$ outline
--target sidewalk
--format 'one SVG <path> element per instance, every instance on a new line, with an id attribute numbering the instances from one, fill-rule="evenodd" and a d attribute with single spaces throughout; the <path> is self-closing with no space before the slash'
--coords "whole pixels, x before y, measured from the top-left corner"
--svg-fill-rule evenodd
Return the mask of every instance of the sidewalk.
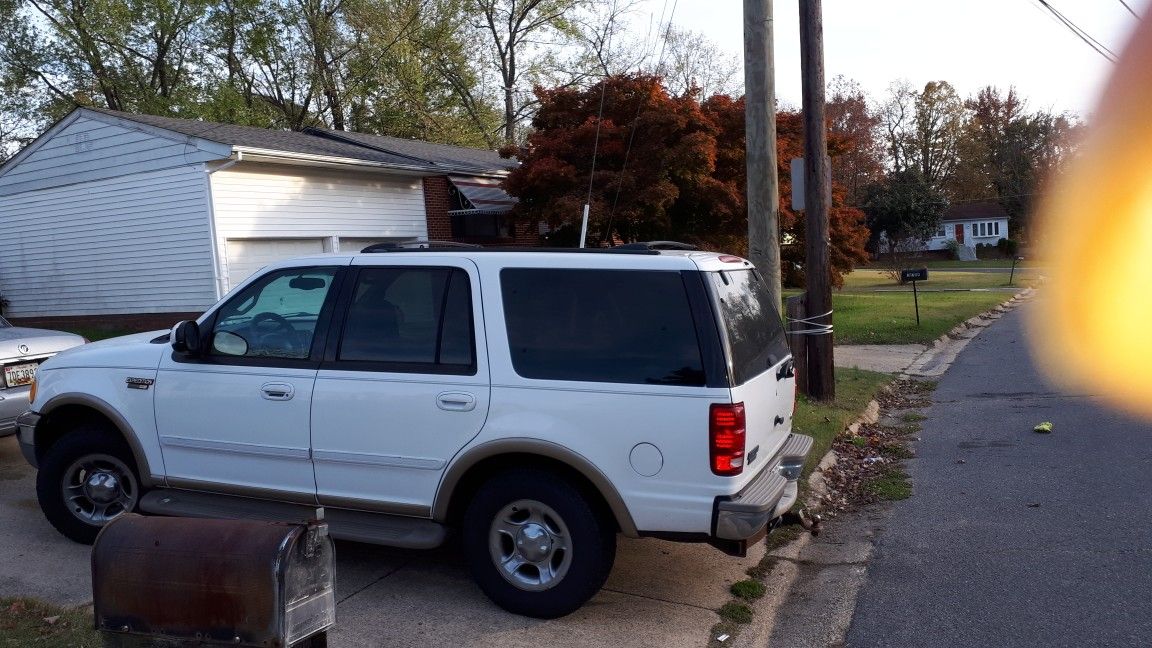
<path id="1" fill-rule="evenodd" d="M 921 344 L 906 344 L 904 345 L 839 345 L 834 347 L 834 363 L 836 367 L 854 368 L 885 373 L 899 373 L 908 368 L 928 347 Z"/>

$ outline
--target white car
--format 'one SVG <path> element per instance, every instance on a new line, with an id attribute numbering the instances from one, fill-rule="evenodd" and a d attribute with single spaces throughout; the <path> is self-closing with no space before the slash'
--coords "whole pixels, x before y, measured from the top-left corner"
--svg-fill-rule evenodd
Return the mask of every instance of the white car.
<path id="1" fill-rule="evenodd" d="M 97 342 L 42 365 L 30 411 L 19 420 L 21 448 L 38 470 L 38 497 L 47 519 L 68 538 L 89 543 L 107 520 L 126 511 L 189 516 L 305 520 L 321 505 L 335 537 L 402 547 L 432 548 L 458 529 L 474 576 L 486 595 L 508 610 L 545 619 L 573 612 L 601 588 L 614 562 L 616 533 L 710 543 L 734 555 L 761 538 L 796 499 L 796 483 L 812 440 L 791 432 L 795 373 L 777 312 L 753 266 L 740 257 L 693 251 L 514 251 L 465 248 L 375 248 L 356 255 L 326 255 L 273 264 L 239 287 L 195 322 L 182 322 L 171 330 Z"/>
<path id="2" fill-rule="evenodd" d="M 16 432 L 16 417 L 28 410 L 30 386 L 41 363 L 60 352 L 87 342 L 82 336 L 60 331 L 14 326 L 4 318 L 0 317 L 0 403 L 0 437 L 11 435 Z"/>

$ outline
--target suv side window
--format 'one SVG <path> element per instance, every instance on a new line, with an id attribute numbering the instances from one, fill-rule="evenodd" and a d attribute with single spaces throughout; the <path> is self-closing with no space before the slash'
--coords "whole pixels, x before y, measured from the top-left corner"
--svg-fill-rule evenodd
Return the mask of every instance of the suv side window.
<path id="1" fill-rule="evenodd" d="M 309 357 L 320 313 L 331 288 L 337 270 L 333 268 L 294 268 L 270 273 L 247 287 L 222 306 L 218 312 L 212 332 L 211 355 L 219 357 L 239 357 L 285 359 L 305 359 Z"/>
<path id="2" fill-rule="evenodd" d="M 705 378 L 701 354 L 684 282 L 679 272 L 619 270 L 506 269 L 500 273 L 508 337 L 513 367 L 521 377 L 539 379 L 646 384 L 704 386 Z"/>
<path id="3" fill-rule="evenodd" d="M 475 354 L 469 276 L 461 269 L 442 267 L 361 268 L 350 302 L 336 359 L 342 363 L 385 363 L 385 367 L 375 366 L 371 368 L 399 371 L 469 374 L 475 373 Z"/>

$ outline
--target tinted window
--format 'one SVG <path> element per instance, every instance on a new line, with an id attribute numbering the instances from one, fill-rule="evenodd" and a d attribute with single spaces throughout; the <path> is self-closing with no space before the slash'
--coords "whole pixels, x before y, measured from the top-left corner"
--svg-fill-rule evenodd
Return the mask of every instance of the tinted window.
<path id="1" fill-rule="evenodd" d="M 221 307 L 213 331 L 211 354 L 223 356 L 295 359 L 303 359 L 309 356 L 319 315 L 332 284 L 336 268 L 308 268 L 272 272 L 247 287 Z"/>
<path id="2" fill-rule="evenodd" d="M 721 318 L 731 353 L 731 360 L 734 384 L 739 385 L 771 368 L 785 358 L 790 352 L 780 318 L 766 287 L 757 273 L 750 269 L 707 273 L 716 295 Z"/>
<path id="3" fill-rule="evenodd" d="M 512 364 L 520 376 L 538 379 L 703 386 L 705 376 L 685 288 L 680 273 L 650 271 L 518 269 L 505 269 L 500 273 Z"/>
<path id="4" fill-rule="evenodd" d="M 349 308 L 337 357 L 340 361 L 469 367 L 474 363 L 470 289 L 467 275 L 461 270 L 449 268 L 369 268 L 360 272 Z"/>

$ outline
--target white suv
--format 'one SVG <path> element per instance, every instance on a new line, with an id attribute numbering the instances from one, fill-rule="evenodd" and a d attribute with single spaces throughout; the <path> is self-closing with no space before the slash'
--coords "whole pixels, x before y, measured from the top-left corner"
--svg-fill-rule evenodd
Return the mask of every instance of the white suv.
<path id="1" fill-rule="evenodd" d="M 432 548 L 458 528 L 475 578 L 488 597 L 510 611 L 537 617 L 555 617 L 576 610 L 602 587 L 614 561 L 616 533 L 709 543 L 738 555 L 796 501 L 796 482 L 812 440 L 791 432 L 795 372 L 777 313 L 755 269 L 740 257 L 689 251 L 516 251 L 460 248 L 394 249 L 373 247 L 358 255 L 312 257 L 273 264 L 232 292 L 195 322 L 181 322 L 170 331 L 107 340 L 63 353 L 41 365 L 30 411 L 19 419 L 21 450 L 38 471 L 38 497 L 45 516 L 63 535 L 90 543 L 105 522 L 124 511 L 189 516 L 301 520 L 323 506 L 334 537 L 411 548 Z"/>

